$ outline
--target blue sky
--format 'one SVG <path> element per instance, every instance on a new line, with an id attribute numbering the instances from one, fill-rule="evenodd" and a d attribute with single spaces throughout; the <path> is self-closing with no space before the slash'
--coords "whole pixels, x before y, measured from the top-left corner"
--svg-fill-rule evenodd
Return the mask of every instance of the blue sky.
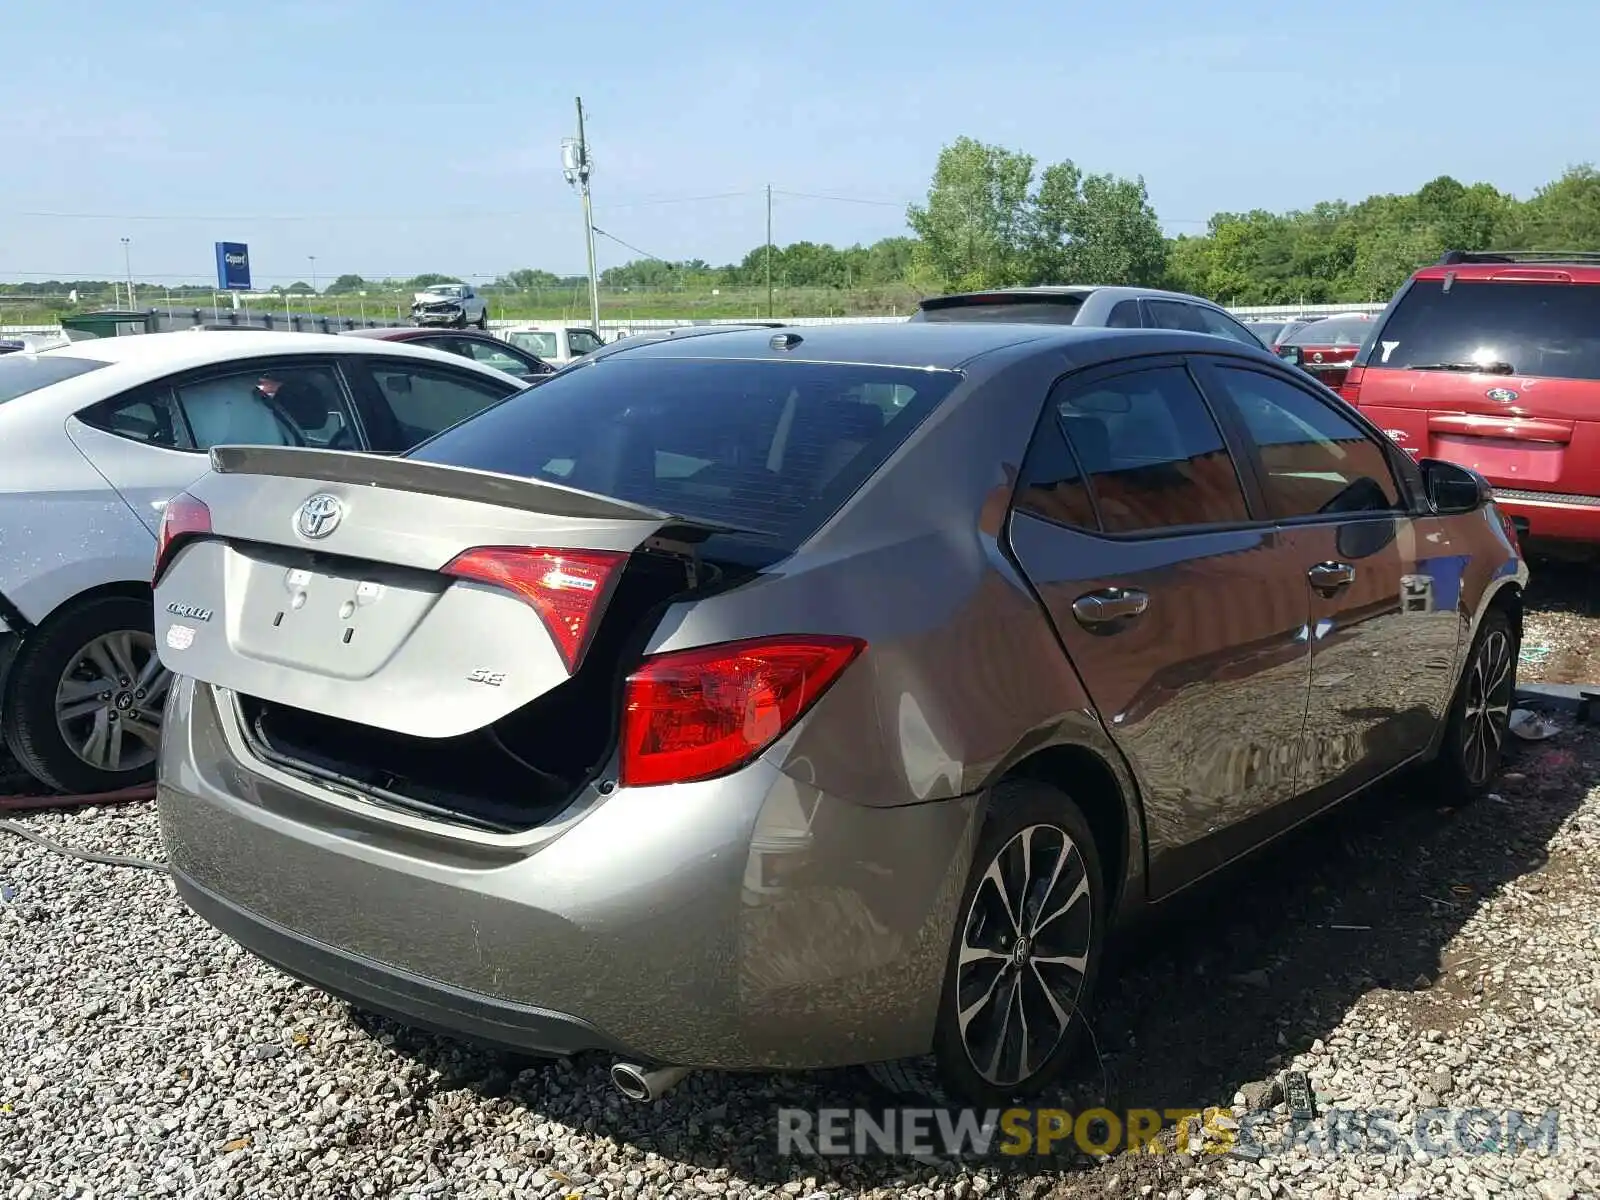
<path id="1" fill-rule="evenodd" d="M 275 0 L 271 3 L 97 3 L 0 6 L 0 129 L 8 132 L 0 181 L 0 279 L 120 276 L 126 236 L 136 278 L 211 278 L 214 240 L 248 241 L 258 285 L 316 275 L 438 272 L 488 276 L 523 265 L 580 273 L 585 262 L 579 204 L 559 173 L 559 140 L 572 132 L 574 95 L 590 109 L 597 226 L 658 257 L 732 261 L 765 239 L 764 185 L 851 201 L 776 197 L 775 240 L 868 241 L 904 231 L 904 203 L 923 197 L 940 145 L 964 134 L 1094 170 L 1142 176 L 1169 231 L 1197 231 L 1214 210 L 1291 207 L 1413 188 L 1442 172 L 1527 195 L 1571 163 L 1594 157 L 1593 47 L 1600 42 L 1600 4 L 1453 0 L 1278 2 L 964 3 L 892 0 L 771 5 L 730 0 L 552 5 L 510 0 Z M 599 238 L 602 267 L 634 254 Z"/>

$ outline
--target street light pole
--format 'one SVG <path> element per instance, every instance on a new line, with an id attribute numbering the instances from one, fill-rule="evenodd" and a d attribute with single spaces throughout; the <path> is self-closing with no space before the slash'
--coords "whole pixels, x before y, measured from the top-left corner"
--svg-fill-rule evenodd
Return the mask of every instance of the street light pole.
<path id="1" fill-rule="evenodd" d="M 310 265 L 311 277 L 311 286 L 313 294 L 317 293 L 317 279 L 315 265 L 316 259 L 316 255 L 308 255 Z"/>
<path id="2" fill-rule="evenodd" d="M 130 310 L 134 307 L 134 288 L 131 270 L 130 243 L 130 237 L 121 237 L 121 243 L 124 250 L 126 283 L 128 302 L 128 306 Z"/>
<path id="3" fill-rule="evenodd" d="M 568 182 L 578 188 L 583 206 L 590 292 L 592 329 L 598 336 L 600 319 L 595 247 L 589 179 L 592 171 L 592 164 L 585 135 L 583 105 L 580 97 L 576 99 L 577 119 L 577 138 L 563 140 L 562 148 L 564 173 Z"/>

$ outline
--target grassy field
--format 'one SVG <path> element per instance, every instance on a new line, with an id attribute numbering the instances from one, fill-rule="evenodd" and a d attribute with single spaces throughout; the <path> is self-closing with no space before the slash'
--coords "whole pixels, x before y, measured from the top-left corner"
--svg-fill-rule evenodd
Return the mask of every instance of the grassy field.
<path id="1" fill-rule="evenodd" d="M 723 289 L 718 292 L 601 290 L 601 321 L 624 322 L 651 319 L 766 317 L 768 309 L 766 289 Z M 914 309 L 919 295 L 904 285 L 855 290 L 774 288 L 772 313 L 777 318 L 804 316 L 905 315 Z M 517 293 L 487 292 L 491 320 L 552 319 L 587 320 L 590 309 L 587 288 Z M 290 296 L 287 302 L 292 311 L 374 317 L 383 312 L 408 317 L 412 292 L 370 292 L 365 296 Z M 0 295 L 0 325 L 53 324 L 67 313 L 122 306 L 110 295 L 82 298 L 78 305 Z M 213 293 L 175 293 L 148 285 L 135 291 L 138 308 L 167 305 L 213 307 Z M 270 304 L 258 298 L 249 302 L 253 310 Z M 282 308 L 283 300 L 272 300 L 269 307 Z"/>

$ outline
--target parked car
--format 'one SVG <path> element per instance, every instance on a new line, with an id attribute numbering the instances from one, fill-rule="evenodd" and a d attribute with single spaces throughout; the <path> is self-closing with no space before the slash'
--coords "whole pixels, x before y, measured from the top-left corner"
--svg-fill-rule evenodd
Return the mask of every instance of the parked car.
<path id="1" fill-rule="evenodd" d="M 647 344 L 558 374 L 396 459 L 263 448 L 216 448 L 212 470 L 167 507 L 156 571 L 157 643 L 175 681 L 157 793 L 172 879 L 191 908 L 261 957 L 367 1008 L 535 1053 L 610 1052 L 625 1093 L 651 1098 L 690 1068 L 777 1070 L 896 1061 L 934 1051 L 951 1088 L 985 1105 L 1044 1087 L 1068 1061 L 1109 931 L 1374 780 L 1425 763 L 1450 804 L 1487 788 L 1506 734 L 1527 571 L 1481 477 L 1448 462 L 1413 462 L 1355 411 L 1256 345 L 1171 331 L 931 322 L 726 332 Z"/>
<path id="2" fill-rule="evenodd" d="M 1371 318 L 1360 313 L 1333 316 L 1312 321 L 1286 336 L 1281 336 L 1276 349 L 1297 351 L 1296 362 L 1326 385 L 1336 389 L 1342 383 L 1348 368 L 1363 340 L 1372 329 Z"/>
<path id="3" fill-rule="evenodd" d="M 554 368 L 534 355 L 495 336 L 479 331 L 441 331 L 428 328 L 397 327 L 348 331 L 344 336 L 355 336 L 402 342 L 433 348 L 477 361 L 527 381 L 552 373 Z"/>
<path id="4" fill-rule="evenodd" d="M 149 574 L 155 536 L 165 502 L 207 469 L 206 450 L 217 444 L 257 443 L 396 453 L 524 387 L 511 375 L 442 352 L 401 344 L 316 334 L 240 332 L 230 339 L 170 332 L 84 341 L 41 353 L 0 357 L 0 439 L 6 464 L 0 488 L 0 683 L 0 727 L 15 758 L 45 784 L 72 793 L 102 792 L 151 780 L 167 680 L 153 646 Z"/>
<path id="5" fill-rule="evenodd" d="M 1245 321 L 1245 325 L 1260 337 L 1270 349 L 1275 349 L 1283 344 L 1287 339 L 1310 323 L 1309 319 L 1296 318 L 1282 321 Z"/>
<path id="6" fill-rule="evenodd" d="M 598 332 L 584 325 L 576 325 L 563 322 L 540 322 L 504 330 L 503 335 L 507 342 L 538 357 L 558 369 L 571 362 L 595 351 L 607 344 Z"/>
<path id="7" fill-rule="evenodd" d="M 1414 456 L 1446 458 L 1470 466 L 1491 480 L 1498 500 L 1524 535 L 1553 549 L 1565 547 L 1588 554 L 1600 540 L 1600 252 L 1450 252 L 1435 265 L 1421 269 L 1399 290 L 1354 362 L 1340 392 Z"/>
<path id="8" fill-rule="evenodd" d="M 460 328 L 475 325 L 481 330 L 488 329 L 488 313 L 486 303 L 469 284 L 452 283 L 435 285 L 415 293 L 411 311 L 413 320 L 420 326 L 445 326 Z"/>
<path id="9" fill-rule="evenodd" d="M 1281 321 L 1255 321 L 1247 320 L 1242 322 L 1246 328 L 1258 338 L 1266 348 L 1270 349 L 1275 345 L 1277 336 L 1289 326 L 1291 322 Z"/>
<path id="10" fill-rule="evenodd" d="M 1262 341 L 1222 307 L 1200 297 L 1154 289 L 1100 286 L 1047 286 L 930 297 L 921 301 L 910 322 L 968 322 L 977 321 L 1063 324 L 1117 328 L 1150 328 L 1189 331 L 1225 337 L 1253 348 L 1262 348 Z"/>

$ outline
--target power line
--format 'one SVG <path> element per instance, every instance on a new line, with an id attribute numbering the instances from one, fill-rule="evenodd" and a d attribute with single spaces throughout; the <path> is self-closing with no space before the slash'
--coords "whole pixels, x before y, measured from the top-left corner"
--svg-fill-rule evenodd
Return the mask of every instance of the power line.
<path id="1" fill-rule="evenodd" d="M 813 193 L 773 188 L 772 194 L 798 198 L 873 206 L 904 208 L 908 202 L 904 201 L 895 201 L 828 194 Z"/>
<path id="2" fill-rule="evenodd" d="M 668 263 L 668 261 L 635 246 L 594 225 L 594 232 L 646 258 L 659 262 Z"/>
<path id="3" fill-rule="evenodd" d="M 84 212 L 53 210 L 18 210 L 0 213 L 4 217 L 67 220 L 113 220 L 155 222 L 230 222 L 383 221 L 447 221 L 517 219 L 548 216 L 560 211 L 554 207 L 547 209 L 482 212 L 374 213 L 345 214 L 327 213 L 183 214 Z M 613 203 L 604 206 L 608 211 L 716 201 L 726 199 L 751 197 L 760 194 L 752 191 L 730 191 L 700 195 L 653 197 Z"/>

